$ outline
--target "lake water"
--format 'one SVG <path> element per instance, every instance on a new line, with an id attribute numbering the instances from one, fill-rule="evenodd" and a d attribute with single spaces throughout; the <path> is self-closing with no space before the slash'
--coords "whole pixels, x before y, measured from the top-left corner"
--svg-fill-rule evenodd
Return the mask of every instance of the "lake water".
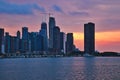
<path id="1" fill-rule="evenodd" d="M 4 59 L 0 59 L 0 80 L 120 80 L 120 58 L 118 57 L 65 57 L 61 58 L 22 58 Z"/>

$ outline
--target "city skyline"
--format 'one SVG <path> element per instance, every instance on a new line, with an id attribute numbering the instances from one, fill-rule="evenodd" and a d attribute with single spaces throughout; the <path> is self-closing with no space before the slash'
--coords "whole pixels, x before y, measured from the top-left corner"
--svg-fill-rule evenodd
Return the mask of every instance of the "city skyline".
<path id="1" fill-rule="evenodd" d="M 0 18 L 1 16 L 0 23 L 0 27 L 5 29 L 5 32 L 10 32 L 11 35 L 15 35 L 17 30 L 20 30 L 21 32 L 21 28 L 24 26 L 26 26 L 28 27 L 30 32 L 35 31 L 39 31 L 41 22 L 43 21 L 43 18 L 45 15 L 39 13 L 48 12 L 53 13 L 53 16 L 55 16 L 57 24 L 61 29 L 61 31 L 63 31 L 67 33 L 69 32 L 73 32 L 74 34 L 75 44 L 80 50 L 84 50 L 84 39 L 83 35 L 84 27 L 84 23 L 90 22 L 94 22 L 96 26 L 96 32 L 95 36 L 96 40 L 96 50 L 101 51 L 111 51 L 120 52 L 120 48 L 119 50 L 120 44 L 120 36 L 119 38 L 120 33 L 119 20 L 120 22 L 119 15 L 120 11 L 119 9 L 119 5 L 120 1 L 118 0 L 114 1 L 110 0 L 103 1 L 103 0 L 94 1 L 96 0 L 91 1 L 85 0 L 81 0 L 68 1 L 64 0 L 60 1 L 54 0 L 49 1 L 49 0 L 44 1 L 38 0 L 35 1 L 31 0 L 25 0 L 27 1 L 21 0 L 23 1 L 15 0 L 1 0 L 0 3 Z M 47 22 L 48 24 L 48 20 L 46 20 Z M 63 3 L 64 5 L 64 6 L 62 5 Z M 47 17 L 49 16 L 47 15 L 46 15 Z"/>
<path id="2" fill-rule="evenodd" d="M 58 24 L 55 24 L 56 22 L 54 17 L 49 17 L 49 28 L 47 30 L 47 26 L 48 24 L 46 22 L 42 22 L 41 25 L 41 29 L 38 30 L 40 31 L 30 32 L 29 33 L 29 28 L 27 27 L 22 27 L 22 31 L 20 33 L 19 29 L 17 32 L 16 30 L 16 34 L 17 35 L 13 36 L 8 32 L 4 32 L 4 28 L 0 28 L 0 52 L 1 54 L 22 53 L 30 54 L 35 53 L 35 54 L 54 55 L 58 55 L 69 54 L 76 50 L 76 48 L 74 44 L 73 33 L 68 33 L 66 34 L 60 30 L 59 26 L 55 26 Z"/>

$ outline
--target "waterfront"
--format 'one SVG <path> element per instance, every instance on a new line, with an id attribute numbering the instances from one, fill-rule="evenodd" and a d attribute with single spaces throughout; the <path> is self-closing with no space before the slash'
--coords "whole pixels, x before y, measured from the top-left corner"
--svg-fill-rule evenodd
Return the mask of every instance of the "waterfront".
<path id="1" fill-rule="evenodd" d="M 120 80 L 120 58 L 118 57 L 64 57 L 62 58 L 10 58 L 0 59 L 0 80 Z"/>

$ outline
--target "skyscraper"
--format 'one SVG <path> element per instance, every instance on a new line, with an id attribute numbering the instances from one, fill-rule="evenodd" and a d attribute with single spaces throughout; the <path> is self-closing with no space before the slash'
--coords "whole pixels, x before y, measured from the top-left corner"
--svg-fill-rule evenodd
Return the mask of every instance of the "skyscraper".
<path id="1" fill-rule="evenodd" d="M 10 36 L 8 32 L 6 32 L 5 35 L 5 53 L 10 53 Z"/>
<path id="2" fill-rule="evenodd" d="M 29 36 L 28 31 L 28 27 L 23 27 L 22 30 L 22 39 L 24 40 L 28 40 L 28 34 Z"/>
<path id="3" fill-rule="evenodd" d="M 31 45 L 30 44 L 31 50 L 31 52 L 36 52 L 34 53 L 38 52 L 36 53 L 43 51 L 43 36 L 42 36 L 37 32 L 31 32 L 30 34 L 29 32 L 29 37 Z"/>
<path id="4" fill-rule="evenodd" d="M 2 28 L 0 28 L 0 54 L 3 53 L 4 53 L 4 29 Z"/>
<path id="5" fill-rule="evenodd" d="M 35 39 L 35 48 L 37 52 L 38 52 L 44 51 L 44 47 L 43 44 L 44 46 L 44 41 L 42 40 L 44 40 L 43 36 L 39 35 L 37 35 Z"/>
<path id="6" fill-rule="evenodd" d="M 73 41 L 74 43 L 73 37 L 73 33 L 67 33 L 67 38 L 66 45 L 66 49 L 67 53 L 71 53 L 73 50 L 73 44 L 74 46 Z"/>
<path id="7" fill-rule="evenodd" d="M 16 53 L 17 51 L 17 37 L 15 36 L 10 36 L 10 52 L 12 53 Z"/>
<path id="8" fill-rule="evenodd" d="M 20 31 L 17 31 L 17 39 L 16 46 L 17 52 L 20 52 Z"/>
<path id="9" fill-rule="evenodd" d="M 36 38 L 38 34 L 36 32 L 33 32 L 29 33 L 29 38 L 30 40 L 32 45 L 31 46 L 31 52 L 35 52 L 36 50 Z M 41 46 L 40 45 L 40 47 L 41 47 Z"/>
<path id="10" fill-rule="evenodd" d="M 20 31 L 17 31 L 17 38 L 20 39 Z"/>
<path id="11" fill-rule="evenodd" d="M 49 48 L 53 48 L 53 28 L 56 26 L 55 19 L 54 17 L 49 17 Z"/>
<path id="12" fill-rule="evenodd" d="M 86 24 L 84 24 L 84 49 L 85 53 L 90 54 L 94 53 L 95 51 L 95 24 L 90 22 Z"/>
<path id="13" fill-rule="evenodd" d="M 22 30 L 22 50 L 23 52 L 27 52 L 29 49 L 29 35 L 28 28 L 27 27 L 23 27 Z"/>
<path id="14" fill-rule="evenodd" d="M 42 22 L 41 27 L 41 29 L 39 33 L 41 37 L 42 35 L 43 39 L 43 50 L 45 53 L 48 49 L 48 42 L 47 29 L 47 24 L 44 22 Z"/>
<path id="15" fill-rule="evenodd" d="M 60 32 L 60 51 L 63 53 L 65 53 L 65 47 L 66 37 L 64 32 Z"/>
<path id="16" fill-rule="evenodd" d="M 53 32 L 54 36 L 53 34 L 53 46 L 54 52 L 58 54 L 59 52 L 60 54 L 60 29 L 57 25 L 55 28 L 54 26 Z"/>

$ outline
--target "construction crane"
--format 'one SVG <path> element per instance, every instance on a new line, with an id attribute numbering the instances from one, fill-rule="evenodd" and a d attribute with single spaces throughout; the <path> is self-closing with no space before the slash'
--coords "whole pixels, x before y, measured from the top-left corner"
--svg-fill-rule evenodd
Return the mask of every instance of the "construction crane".
<path id="1" fill-rule="evenodd" d="M 50 17 L 54 14 L 50 13 L 44 12 L 45 13 L 41 13 L 39 14 L 44 14 L 44 16 L 42 16 L 42 21 L 45 22 L 46 22 L 46 16 L 47 18 L 46 14 L 47 15 Z"/>

